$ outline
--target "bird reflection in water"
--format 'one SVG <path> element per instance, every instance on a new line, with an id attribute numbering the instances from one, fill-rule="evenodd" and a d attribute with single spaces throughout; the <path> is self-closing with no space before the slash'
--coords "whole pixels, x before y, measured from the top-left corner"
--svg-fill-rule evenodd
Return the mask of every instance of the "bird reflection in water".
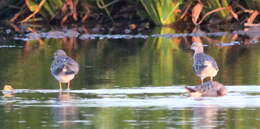
<path id="1" fill-rule="evenodd" d="M 77 122 L 79 119 L 79 112 L 78 108 L 73 105 L 73 103 L 75 96 L 72 95 L 68 92 L 60 92 L 58 98 L 57 102 L 57 106 L 55 107 L 54 108 L 54 120 L 59 124 L 60 128 L 65 129 L 69 129 L 76 128 L 77 126 Z"/>
<path id="2" fill-rule="evenodd" d="M 197 107 L 193 108 L 193 121 L 194 119 L 193 129 L 212 129 L 217 128 L 217 127 L 219 124 L 219 120 L 217 119 L 218 117 L 219 112 L 219 108 L 214 106 L 205 105 L 202 107 Z"/>

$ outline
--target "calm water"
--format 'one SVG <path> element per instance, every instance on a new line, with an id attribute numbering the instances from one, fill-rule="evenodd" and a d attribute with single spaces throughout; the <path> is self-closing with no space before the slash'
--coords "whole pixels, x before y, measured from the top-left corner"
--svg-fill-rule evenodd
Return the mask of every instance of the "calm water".
<path id="1" fill-rule="evenodd" d="M 30 40 L 25 36 L 27 40 L 7 40 L 0 43 L 0 85 L 10 84 L 16 89 L 14 94 L 2 94 L 0 101 L 0 128 L 7 129 L 47 129 L 51 128 L 74 129 L 78 128 L 87 129 L 156 129 L 195 129 L 199 128 L 206 129 L 220 128 L 237 129 L 255 129 L 260 128 L 260 47 L 259 40 L 260 32 L 256 31 L 248 34 L 239 31 L 228 33 L 215 33 L 203 34 L 196 37 L 192 34 L 177 34 L 177 30 L 165 28 L 156 30 L 150 34 L 130 36 L 110 35 L 76 35 L 70 34 L 58 39 L 44 36 L 38 39 Z M 225 84 L 229 92 L 227 96 L 214 98 L 209 97 L 198 99 L 187 97 L 183 86 L 192 85 L 199 85 L 200 79 L 192 72 L 192 52 L 189 45 L 197 41 L 202 41 L 205 46 L 205 52 L 215 58 L 220 68 L 218 75 L 213 79 Z M 72 90 L 59 92 L 58 82 L 53 78 L 50 72 L 50 66 L 53 54 L 58 49 L 63 49 L 80 64 L 80 72 L 72 82 Z"/>

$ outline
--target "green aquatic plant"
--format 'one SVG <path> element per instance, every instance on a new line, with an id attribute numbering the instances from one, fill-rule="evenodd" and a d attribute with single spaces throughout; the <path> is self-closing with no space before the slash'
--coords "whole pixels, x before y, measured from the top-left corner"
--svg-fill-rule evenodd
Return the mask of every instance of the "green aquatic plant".
<path id="1" fill-rule="evenodd" d="M 176 21 L 177 17 L 175 13 L 179 10 L 180 6 L 183 2 L 183 0 L 140 0 L 141 4 L 142 4 L 146 11 L 149 16 L 149 17 L 155 24 L 160 25 L 167 25 L 171 24 Z"/>

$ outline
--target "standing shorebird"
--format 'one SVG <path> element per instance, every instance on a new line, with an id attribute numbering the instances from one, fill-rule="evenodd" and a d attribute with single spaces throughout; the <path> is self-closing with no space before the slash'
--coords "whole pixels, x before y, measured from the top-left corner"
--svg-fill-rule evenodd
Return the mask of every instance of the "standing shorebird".
<path id="1" fill-rule="evenodd" d="M 79 64 L 74 60 L 68 56 L 66 54 L 63 50 L 57 50 L 54 54 L 54 59 L 51 65 L 51 72 L 55 79 L 59 81 L 60 90 L 62 90 L 62 83 L 67 83 L 67 88 L 69 91 L 70 87 L 70 82 L 75 76 L 79 71 Z"/>
<path id="2" fill-rule="evenodd" d="M 206 77 L 210 77 L 211 81 L 213 81 L 213 76 L 214 78 L 217 74 L 217 73 L 219 70 L 218 66 L 215 60 L 210 56 L 204 53 L 203 46 L 203 44 L 201 43 L 197 43 L 197 42 L 192 44 L 191 49 L 195 50 L 194 51 L 193 60 L 193 69 L 196 75 L 200 77 L 201 79 L 201 83 L 203 83 L 203 81 Z"/>

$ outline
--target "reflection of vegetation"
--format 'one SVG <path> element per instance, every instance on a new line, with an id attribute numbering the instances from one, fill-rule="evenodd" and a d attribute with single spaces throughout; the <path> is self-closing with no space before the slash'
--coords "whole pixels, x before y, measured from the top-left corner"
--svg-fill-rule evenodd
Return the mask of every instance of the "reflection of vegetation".
<path id="1" fill-rule="evenodd" d="M 1 86 L 8 84 L 12 84 L 10 82 L 10 78 L 14 75 L 12 74 L 16 74 L 16 72 L 13 72 L 11 68 L 10 70 L 9 67 L 13 66 L 11 65 L 17 64 L 17 56 L 19 55 L 16 53 L 20 51 L 20 49 L 0 49 L 0 54 L 2 55 L 6 55 L 1 57 L 0 63 L 2 67 L 0 69 L 0 80 L 3 80 L 0 83 Z M 3 88 L 2 86 L 1 88 Z"/>
<path id="2" fill-rule="evenodd" d="M 117 129 L 122 128 L 122 125 L 125 128 L 130 128 L 131 126 L 124 121 L 126 120 L 130 120 L 134 118 L 134 115 L 132 111 L 127 108 L 117 109 L 119 108 L 101 108 L 99 109 L 98 109 L 96 113 L 97 113 L 94 118 L 94 124 L 95 128 L 100 129 Z"/>
<path id="3" fill-rule="evenodd" d="M 229 123 L 224 126 L 224 127 L 230 129 L 235 128 L 239 129 L 248 128 L 258 128 L 260 125 L 260 123 L 256 121 L 258 115 L 259 115 L 260 111 L 258 108 L 254 110 L 246 109 L 242 109 L 238 110 L 234 109 L 229 109 L 227 115 L 228 118 L 230 118 L 226 120 L 225 123 Z M 235 119 L 232 119 L 233 118 Z M 238 124 L 235 124 L 236 123 Z"/>
<path id="4" fill-rule="evenodd" d="M 44 45 L 48 46 L 50 44 L 54 44 L 59 45 L 58 40 L 54 39 L 47 39 L 44 41 L 32 41 L 25 43 L 24 50 L 22 51 L 17 51 L 15 52 L 20 54 L 16 57 L 18 57 L 17 62 L 12 64 L 7 68 L 9 72 L 5 73 L 8 74 L 10 79 L 8 80 L 14 87 L 15 88 L 53 88 L 53 82 L 50 82 L 50 81 L 52 77 L 49 70 L 50 64 L 52 59 L 53 53 L 53 52 L 58 48 L 53 45 L 52 49 L 44 46 Z M 41 43 L 43 42 L 44 44 Z"/>
<path id="5" fill-rule="evenodd" d="M 226 74 L 223 74 L 227 76 L 226 77 L 225 79 L 228 83 L 233 84 L 250 84 L 252 85 L 259 84 L 260 81 L 259 76 L 260 69 L 259 64 L 260 62 L 259 57 L 260 59 L 258 48 L 259 50 L 259 46 L 255 46 L 257 47 L 253 47 L 249 50 L 246 48 L 236 48 L 232 49 L 232 51 L 228 53 L 230 57 L 226 60 L 229 61 L 229 64 L 227 64 L 227 68 L 225 70 Z M 237 62 L 232 62 L 228 60 L 232 60 Z M 232 52 L 233 50 L 233 54 Z"/>
<path id="6" fill-rule="evenodd" d="M 143 64 L 147 67 L 150 67 L 151 76 L 152 84 L 155 85 L 172 85 L 173 81 L 173 80 L 178 81 L 174 79 L 179 78 L 178 74 L 180 74 L 178 72 L 182 71 L 181 68 L 177 68 L 173 65 L 178 64 L 174 62 L 177 62 L 188 59 L 184 57 L 187 56 L 180 51 L 182 51 L 179 47 L 180 40 L 176 39 L 172 40 L 171 38 L 165 38 L 162 37 L 158 38 L 151 38 L 147 40 L 144 48 L 143 49 L 144 56 L 143 58 L 149 62 Z M 154 32 L 157 33 L 161 34 L 168 33 L 174 33 L 174 30 L 170 28 L 166 28 L 160 29 L 159 28 Z M 177 56 L 179 54 L 180 58 Z M 152 65 L 152 66 L 149 65 L 153 64 Z M 183 65 L 186 66 L 188 65 Z"/>
<path id="7" fill-rule="evenodd" d="M 191 112 L 180 112 L 161 109 L 162 110 L 149 110 L 149 108 L 144 108 L 137 110 L 134 109 L 136 108 L 98 108 L 95 113 L 94 118 L 94 123 L 95 128 L 102 129 L 106 128 L 107 129 L 129 128 L 132 128 L 134 125 L 140 127 L 140 128 L 144 128 L 148 127 L 152 129 L 166 128 L 170 126 L 173 127 L 179 128 L 184 127 L 185 129 L 185 126 L 173 124 L 177 121 L 179 121 L 188 120 L 190 116 L 191 118 Z"/>
<path id="8" fill-rule="evenodd" d="M 86 59 L 84 64 L 88 67 L 85 73 L 87 78 L 85 78 L 86 82 L 90 85 L 96 84 L 100 88 L 111 88 L 116 85 L 129 85 L 133 86 L 140 83 L 138 83 L 140 79 L 139 75 L 140 71 L 139 65 L 142 63 L 137 60 L 139 58 L 138 53 L 138 49 L 140 48 L 139 44 L 141 45 L 143 40 L 135 40 L 136 42 L 129 41 L 125 40 L 100 40 L 95 43 L 90 44 L 87 49 L 88 49 L 84 55 Z"/>
<path id="9" fill-rule="evenodd" d="M 172 38 L 160 37 L 158 38 L 149 38 L 145 41 L 144 39 L 118 40 L 85 40 L 78 43 L 76 39 L 45 39 L 30 41 L 25 44 L 24 48 L 17 51 L 6 51 L 9 49 L 2 49 L 1 52 L 11 56 L 15 55 L 16 61 L 13 58 L 7 59 L 7 63 L 2 62 L 5 67 L 2 71 L 0 77 L 4 80 L 1 85 L 10 84 L 17 88 L 56 88 L 57 83 L 50 73 L 49 69 L 54 50 L 62 48 L 66 50 L 73 58 L 80 62 L 81 67 L 79 75 L 72 81 L 73 89 L 88 88 L 112 88 L 115 86 L 123 87 L 132 86 L 145 86 L 149 85 L 156 86 L 162 85 L 193 84 L 199 79 L 193 74 L 192 67 L 192 62 L 191 53 L 186 52 L 180 48 L 182 42 L 182 38 Z M 225 84 L 259 84 L 258 74 L 251 74 L 258 72 L 258 55 L 255 47 L 249 51 L 247 48 L 239 48 L 234 46 L 226 47 L 214 47 L 215 43 L 226 42 L 237 40 L 236 36 L 228 35 L 222 37 L 212 38 L 206 37 L 202 37 L 204 43 L 209 44 L 209 47 L 205 47 L 205 52 L 216 59 L 220 67 L 220 71 L 216 79 Z M 174 33 L 174 29 L 168 28 L 158 29 L 154 33 Z M 248 62 L 247 65 L 242 64 L 244 61 Z M 77 52 L 74 51 L 77 47 Z"/>
<path id="10" fill-rule="evenodd" d="M 24 52 L 25 56 L 19 56 L 17 64 L 13 64 L 9 69 L 13 72 L 12 81 L 11 81 L 15 88 L 48 88 L 50 85 L 49 81 L 50 77 L 45 75 L 49 75 L 49 64 L 51 60 L 52 55 L 51 51 L 47 52 L 43 50 L 34 49 L 33 46 L 37 44 L 37 42 L 34 43 L 33 41 L 31 42 L 26 43 L 25 50 Z M 26 55 L 29 54 L 30 52 L 30 55 Z M 54 47 L 53 50 L 55 49 Z"/>
<path id="11" fill-rule="evenodd" d="M 131 57 L 125 64 L 127 65 L 118 68 L 119 73 L 123 73 L 126 75 L 119 74 L 119 78 L 115 80 L 120 80 L 125 79 L 129 81 L 122 85 L 129 85 L 133 84 L 138 85 L 167 85 L 178 84 L 182 84 L 190 78 L 190 74 L 188 75 L 189 77 L 183 76 L 182 77 L 182 73 L 188 72 L 189 73 L 191 69 L 191 63 L 188 58 L 186 53 L 183 52 L 179 47 L 180 40 L 178 39 L 165 38 L 161 37 L 162 38 L 151 38 L 147 39 L 145 44 L 140 53 L 137 57 L 135 56 Z M 167 28 L 157 29 L 155 33 L 173 33 L 174 30 Z M 135 79 L 130 83 L 130 79 Z M 184 61 L 186 63 L 179 63 Z"/>
<path id="12" fill-rule="evenodd" d="M 181 38 L 161 38 L 150 38 L 146 40 L 140 39 L 128 39 L 110 40 L 106 39 L 100 40 L 90 40 L 78 41 L 75 39 L 44 39 L 26 42 L 24 48 L 1 48 L 0 52 L 3 56 L 1 62 L 2 66 L 0 76 L 2 85 L 5 83 L 10 83 L 16 88 L 45 89 L 51 88 L 56 89 L 58 85 L 56 81 L 51 75 L 49 69 L 53 52 L 57 49 L 63 48 L 80 63 L 81 69 L 78 77 L 73 80 L 73 89 L 88 88 L 113 88 L 113 86 L 125 87 L 130 86 L 136 87 L 141 86 L 156 86 L 183 84 L 187 85 L 199 81 L 192 72 L 192 67 L 191 54 L 181 48 L 182 42 Z M 190 128 L 194 123 L 193 109 L 180 109 L 176 110 L 146 108 L 97 108 L 93 107 L 91 108 L 79 107 L 81 116 L 78 119 L 87 121 L 86 125 L 79 123 L 75 123 L 84 128 L 106 128 L 110 129 L 127 128 L 150 128 L 154 129 L 161 128 Z M 260 58 L 259 43 L 248 48 L 239 46 L 221 47 L 216 47 L 214 43 L 227 42 L 238 40 L 231 35 L 226 36 L 214 38 L 202 37 L 204 43 L 210 45 L 206 48 L 205 52 L 214 57 L 220 65 L 219 80 L 225 84 L 235 84 L 239 85 L 244 84 L 260 84 Z M 52 119 L 48 118 L 53 115 L 48 107 L 24 107 L 20 108 L 9 104 L 10 107 L 0 108 L 5 110 L 0 113 L 1 117 L 0 121 L 4 128 L 26 128 L 29 126 L 32 128 L 46 128 L 55 126 Z M 221 110 L 215 115 L 221 123 L 226 123 L 217 126 L 216 128 L 250 128 L 259 127 L 258 117 L 260 112 L 259 109 L 253 110 L 236 110 L 231 109 L 223 111 Z M 168 28 L 157 29 L 154 33 L 174 33 L 175 30 Z M 33 99 L 44 98 L 43 95 L 35 97 L 34 94 L 28 94 Z M 76 50 L 71 48 L 76 44 L 79 46 Z"/>
<path id="13" fill-rule="evenodd" d="M 90 85 L 96 84 L 99 88 L 111 88 L 114 86 L 133 86 L 156 85 L 163 85 L 182 84 L 190 78 L 192 74 L 183 75 L 182 72 L 187 73 L 191 73 L 191 64 L 190 59 L 186 53 L 181 49 L 179 49 L 179 43 L 182 41 L 178 39 L 164 38 L 151 38 L 146 40 L 144 46 L 143 45 L 144 40 L 137 39 L 125 40 L 101 40 L 97 41 L 97 44 L 93 43 L 85 50 L 85 60 L 84 66 L 89 68 L 83 68 L 84 72 L 79 74 L 85 74 L 84 76 L 80 75 L 83 79 L 79 79 Z M 169 28 L 165 28 L 156 30 L 156 32 L 163 33 L 173 33 L 173 30 Z"/>
<path id="14" fill-rule="evenodd" d="M 189 129 L 193 127 L 198 127 L 197 122 L 203 121 L 203 119 L 198 119 L 198 117 L 193 114 L 196 110 L 194 108 L 178 109 L 163 109 L 141 108 L 122 108 L 118 107 L 114 108 L 98 108 L 94 107 L 90 108 L 84 107 L 79 108 L 81 114 L 79 118 L 79 122 L 71 121 L 75 123 L 75 128 L 84 129 L 91 129 L 89 128 L 98 129 L 116 129 L 123 128 L 121 129 L 132 128 L 144 128 L 157 129 L 168 128 Z M 57 127 L 59 123 L 55 123 L 52 118 L 54 114 L 50 113 L 51 109 L 47 107 L 26 107 L 20 108 L 16 107 L 15 109 L 8 111 L 1 111 L 1 123 L 3 128 L 10 128 L 14 129 L 23 128 L 32 128 L 43 129 Z M 216 115 L 214 119 L 215 128 L 239 129 L 250 128 L 258 128 L 260 125 L 258 121 L 260 110 L 258 109 L 220 109 L 216 107 L 219 111 L 213 114 L 205 114 L 208 115 Z M 201 112 L 197 112 L 198 115 Z M 203 125 L 206 126 L 211 126 L 209 125 Z"/>

